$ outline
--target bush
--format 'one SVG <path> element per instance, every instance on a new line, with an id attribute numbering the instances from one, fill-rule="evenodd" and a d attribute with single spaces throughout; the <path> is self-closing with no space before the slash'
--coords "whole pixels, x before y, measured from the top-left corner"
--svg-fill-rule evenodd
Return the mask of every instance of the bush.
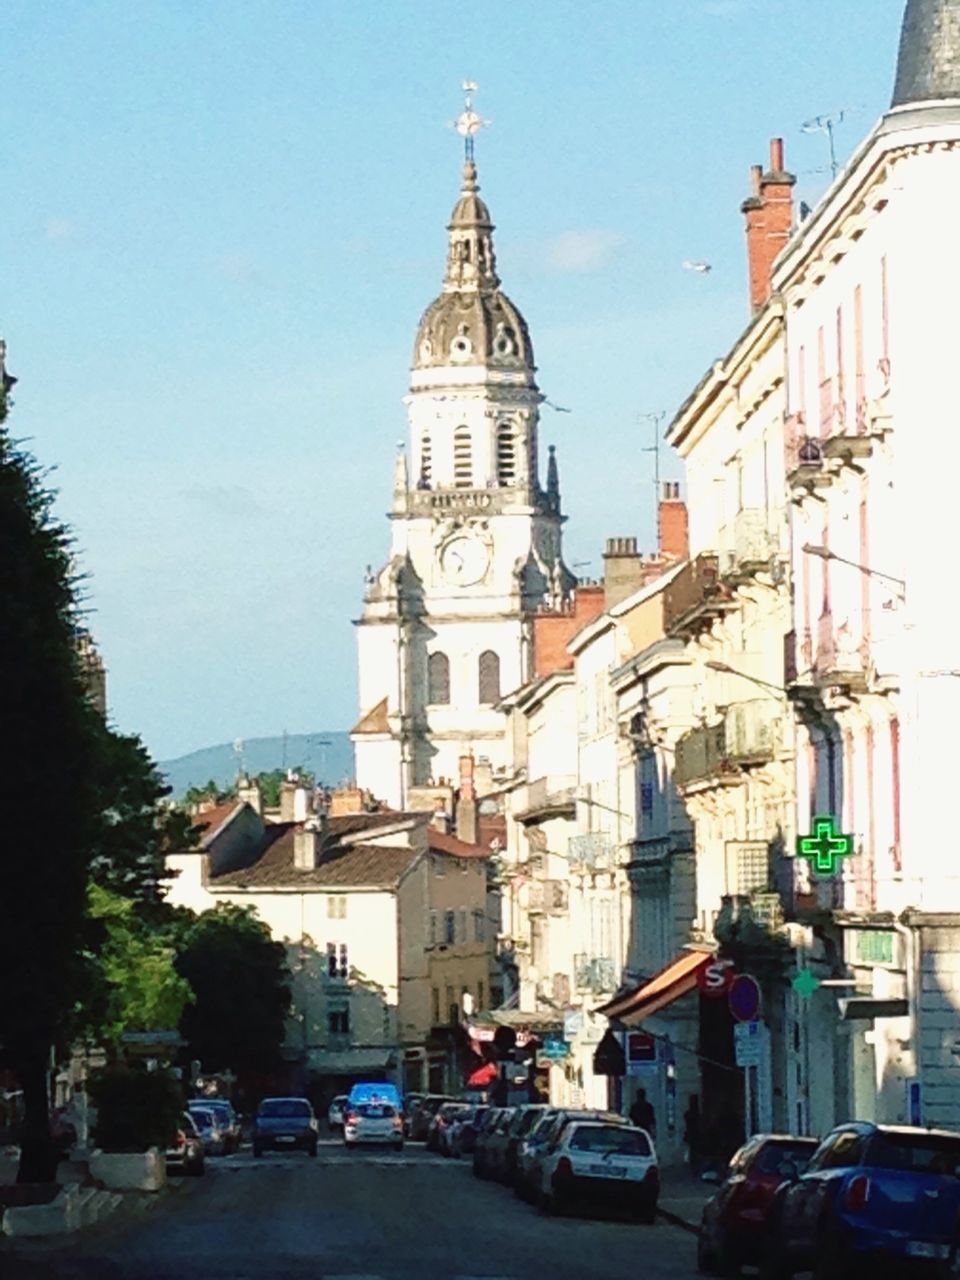
<path id="1" fill-rule="evenodd" d="M 149 1072 L 124 1066 L 111 1066 L 96 1072 L 89 1081 L 90 1098 L 98 1110 L 94 1136 L 97 1145 L 106 1152 L 142 1152 L 153 1146 L 165 1151 L 174 1140 L 183 1106 L 182 1090 L 178 1081 L 166 1072 Z"/>

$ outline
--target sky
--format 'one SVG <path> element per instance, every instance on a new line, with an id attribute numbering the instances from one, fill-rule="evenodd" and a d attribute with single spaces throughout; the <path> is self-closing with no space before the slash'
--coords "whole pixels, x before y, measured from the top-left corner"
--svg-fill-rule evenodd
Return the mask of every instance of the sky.
<path id="1" fill-rule="evenodd" d="M 458 191 L 462 144 L 452 129 L 465 77 L 478 81 L 477 109 L 492 122 L 476 142 L 481 186 L 495 219 L 499 274 L 530 325 L 543 393 L 569 414 L 543 408 L 540 442 L 557 444 L 565 512 L 565 557 L 582 576 L 599 576 L 604 539 L 634 533 L 649 548 L 654 535 L 654 415 L 673 413 L 712 361 L 729 349 L 748 317 L 742 200 L 773 135 L 783 135 L 799 198 L 815 204 L 830 180 L 827 137 L 800 129 L 812 116 L 845 111 L 836 133 L 841 164 L 889 104 L 903 0 L 505 0 L 462 8 L 435 0 L 5 0 L 0 55 L 0 329 L 17 382 L 10 428 L 52 472 L 59 516 L 74 530 L 92 629 L 107 665 L 112 721 L 162 759 L 239 737 L 349 728 L 356 718 L 355 634 L 366 566 L 386 559 L 394 446 L 406 436 L 404 396 L 417 321 L 443 279 L 446 222 Z M 661 477 L 681 479 L 683 469 L 664 446 Z M 712 264 L 709 274 L 683 268 L 694 260 Z"/>

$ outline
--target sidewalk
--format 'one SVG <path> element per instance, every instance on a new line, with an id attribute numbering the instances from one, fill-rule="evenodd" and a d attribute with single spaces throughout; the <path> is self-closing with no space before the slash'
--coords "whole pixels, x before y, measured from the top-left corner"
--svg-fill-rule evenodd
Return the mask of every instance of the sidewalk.
<path id="1" fill-rule="evenodd" d="M 695 1233 L 699 1228 L 703 1206 L 715 1189 L 715 1184 L 705 1183 L 692 1174 L 688 1166 L 683 1165 L 661 1169 L 661 1191 L 659 1201 L 659 1211 L 662 1217 L 675 1225 Z"/>

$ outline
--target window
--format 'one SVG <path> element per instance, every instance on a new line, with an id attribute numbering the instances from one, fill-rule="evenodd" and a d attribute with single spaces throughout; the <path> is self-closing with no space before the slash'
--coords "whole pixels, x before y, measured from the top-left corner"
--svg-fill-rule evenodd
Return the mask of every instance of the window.
<path id="1" fill-rule="evenodd" d="M 347 899 L 346 895 L 332 895 L 327 898 L 327 912 L 328 918 L 345 919 L 347 914 Z"/>
<path id="2" fill-rule="evenodd" d="M 514 432 L 512 426 L 508 423 L 501 423 L 497 430 L 497 477 L 499 485 L 510 487 L 516 483 L 516 457 Z"/>
<path id="3" fill-rule="evenodd" d="M 485 942 L 486 926 L 485 914 L 484 910 L 473 910 L 474 942 Z"/>
<path id="4" fill-rule="evenodd" d="M 346 1034 L 350 1032 L 350 1020 L 349 1007 L 345 1005 L 339 1005 L 330 1008 L 327 1013 L 327 1025 L 329 1034 L 333 1035 Z"/>
<path id="5" fill-rule="evenodd" d="M 448 909 L 445 913 L 445 928 L 444 939 L 447 944 L 454 944 L 456 941 L 456 912 Z"/>
<path id="6" fill-rule="evenodd" d="M 467 927 L 467 912 L 463 910 L 458 911 L 457 932 L 457 941 L 464 943 L 468 942 Z"/>
<path id="7" fill-rule="evenodd" d="M 419 481 L 422 488 L 428 488 L 432 479 L 432 447 L 429 433 L 424 433 L 421 440 L 420 473 Z"/>
<path id="8" fill-rule="evenodd" d="M 330 978 L 346 978 L 349 974 L 348 949 L 346 944 L 328 943 L 326 948 L 327 962 L 327 973 Z"/>
<path id="9" fill-rule="evenodd" d="M 431 1007 L 432 1015 L 432 1025 L 439 1025 L 440 1021 L 440 992 L 438 988 L 432 988 L 432 1003 Z"/>
<path id="10" fill-rule="evenodd" d="M 431 909 L 429 915 L 429 941 L 430 945 L 435 945 L 438 939 L 437 934 L 438 921 L 437 916 L 437 910 Z"/>
<path id="11" fill-rule="evenodd" d="M 449 660 L 443 652 L 436 652 L 429 655 L 428 660 L 428 703 L 435 705 L 447 705 L 450 701 L 450 667 Z"/>
<path id="12" fill-rule="evenodd" d="M 492 705 L 498 702 L 500 698 L 500 663 L 498 655 L 492 651 L 488 650 L 480 654 L 478 666 L 479 682 L 479 704 L 484 705 Z"/>
<path id="13" fill-rule="evenodd" d="M 485 985 L 483 981 L 477 983 L 477 1008 L 478 1012 L 483 1010 L 485 1007 Z"/>
<path id="14" fill-rule="evenodd" d="M 457 428 L 454 434 L 454 486 L 458 488 L 471 488 L 473 484 L 472 450 L 469 428 L 465 425 Z"/>

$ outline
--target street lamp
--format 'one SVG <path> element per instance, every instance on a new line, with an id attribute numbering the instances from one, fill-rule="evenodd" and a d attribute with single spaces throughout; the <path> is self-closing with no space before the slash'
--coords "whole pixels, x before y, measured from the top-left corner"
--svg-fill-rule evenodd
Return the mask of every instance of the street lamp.
<path id="1" fill-rule="evenodd" d="M 905 601 L 906 583 L 903 579 L 877 571 L 867 566 L 841 556 L 824 546 L 805 543 L 802 547 L 803 553 L 814 556 L 826 562 L 833 561 L 847 565 L 856 569 L 865 575 L 885 580 L 895 585 L 899 590 L 900 599 Z"/>
<path id="2" fill-rule="evenodd" d="M 786 688 L 734 668 L 725 662 L 717 660 L 707 660 L 704 665 L 709 669 L 724 674 L 736 676 L 754 683 L 763 688 L 774 691 L 782 698 L 787 696 Z"/>

